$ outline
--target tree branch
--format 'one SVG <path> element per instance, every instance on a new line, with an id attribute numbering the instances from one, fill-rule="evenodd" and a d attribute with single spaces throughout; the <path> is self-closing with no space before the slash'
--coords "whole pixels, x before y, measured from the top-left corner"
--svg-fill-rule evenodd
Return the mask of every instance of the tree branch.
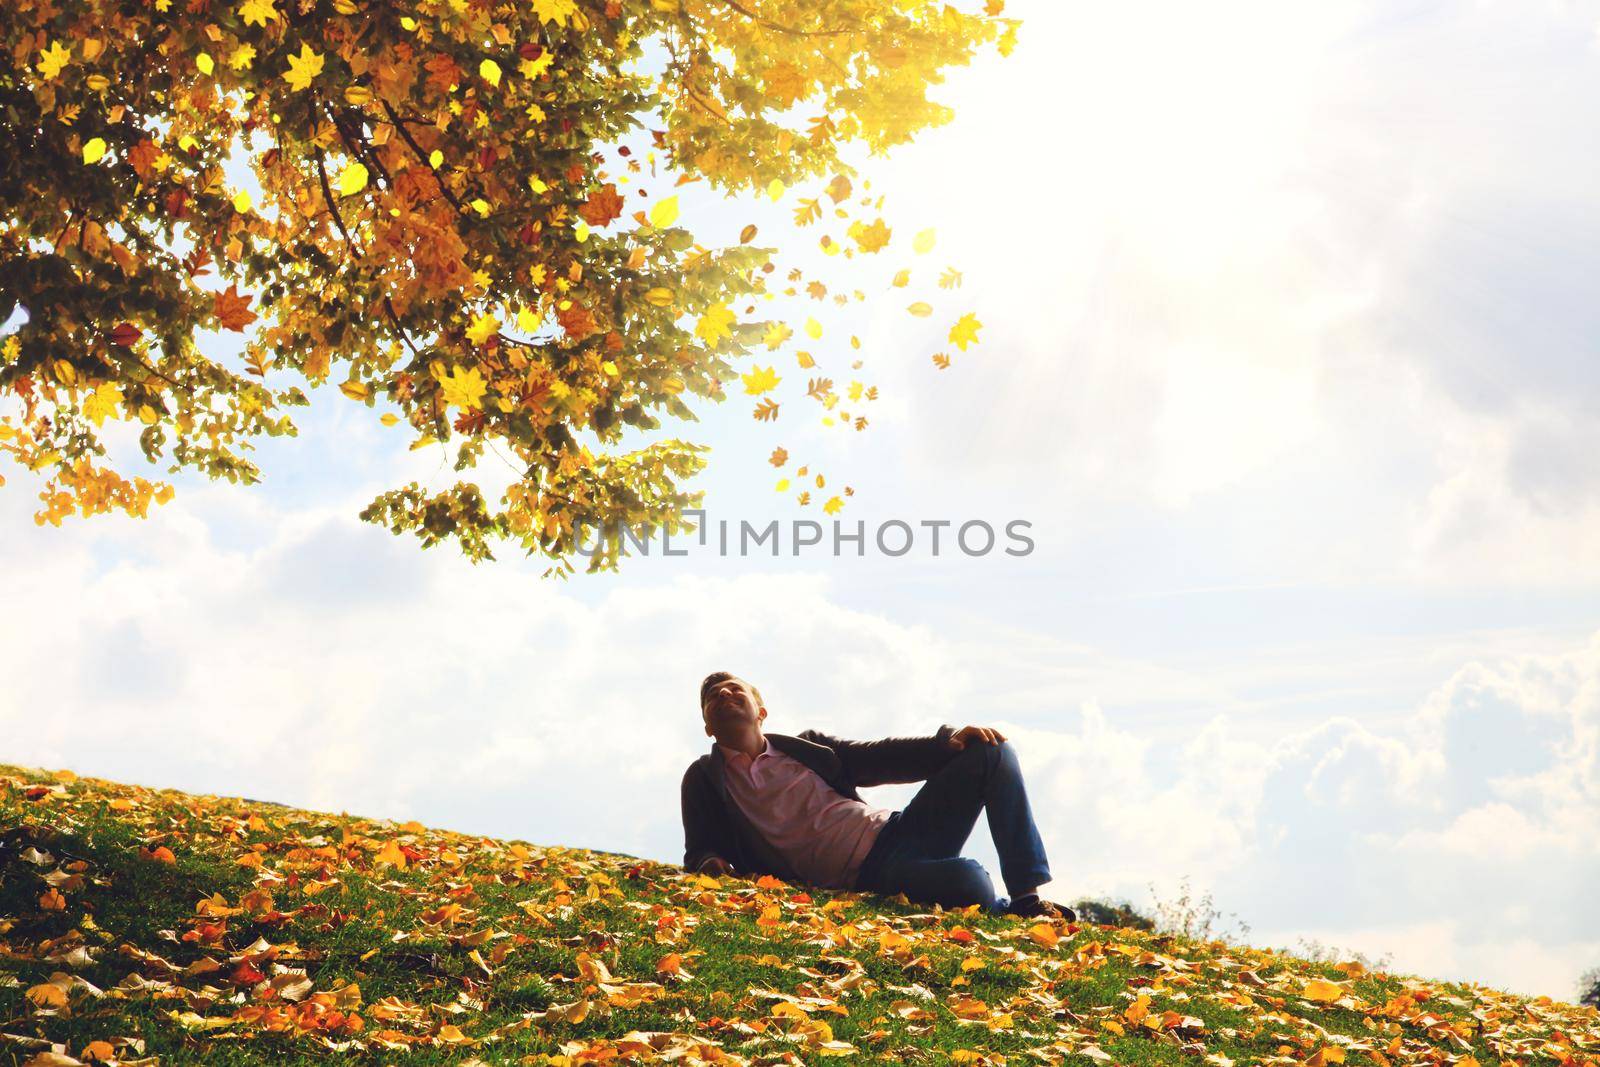
<path id="1" fill-rule="evenodd" d="M 412 150 L 420 162 L 427 166 L 441 192 L 459 213 L 466 211 L 465 206 L 456 198 L 430 164 L 427 155 L 411 134 L 387 100 L 383 100 L 382 104 L 390 120 L 403 139 Z"/>

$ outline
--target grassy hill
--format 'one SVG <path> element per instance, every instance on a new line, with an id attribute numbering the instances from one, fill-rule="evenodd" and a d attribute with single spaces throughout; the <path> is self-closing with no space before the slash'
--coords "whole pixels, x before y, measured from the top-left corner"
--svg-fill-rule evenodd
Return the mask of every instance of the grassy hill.
<path id="1" fill-rule="evenodd" d="M 1591 1065 L 1600 1063 L 1600 1020 L 1593 1009 L 1301 960 L 1224 943 L 1194 943 L 1134 930 L 941 913 L 856 894 L 803 891 L 774 880 L 713 879 L 625 856 L 492 840 L 400 824 L 0 767 L 0 1063 L 286 1063 L 341 1055 L 359 1063 L 627 1063 L 657 1060 L 759 1064 L 891 1059 L 906 1063 L 1263 1064 Z"/>

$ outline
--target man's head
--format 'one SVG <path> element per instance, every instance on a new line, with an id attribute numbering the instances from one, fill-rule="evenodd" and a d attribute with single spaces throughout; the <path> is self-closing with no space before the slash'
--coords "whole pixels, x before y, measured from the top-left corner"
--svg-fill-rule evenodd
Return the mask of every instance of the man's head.
<path id="1" fill-rule="evenodd" d="M 762 722 L 767 714 L 759 689 L 727 671 L 717 671 L 707 676 L 702 683 L 700 691 L 700 702 L 705 731 L 708 736 L 718 736 L 727 731 L 739 731 Z"/>

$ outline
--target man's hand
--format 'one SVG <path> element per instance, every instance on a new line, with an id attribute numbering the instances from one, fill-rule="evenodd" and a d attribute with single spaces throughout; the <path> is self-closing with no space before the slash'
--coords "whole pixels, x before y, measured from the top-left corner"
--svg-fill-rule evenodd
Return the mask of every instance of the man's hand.
<path id="1" fill-rule="evenodd" d="M 706 858 L 696 869 L 696 873 L 710 874 L 714 876 L 733 875 L 734 871 L 731 865 L 720 856 L 713 855 Z"/>
<path id="2" fill-rule="evenodd" d="M 967 725 L 949 736 L 948 743 L 952 748 L 958 751 L 964 749 L 969 741 L 980 740 L 986 743 L 999 743 L 1007 739 L 996 729 L 971 725 Z"/>

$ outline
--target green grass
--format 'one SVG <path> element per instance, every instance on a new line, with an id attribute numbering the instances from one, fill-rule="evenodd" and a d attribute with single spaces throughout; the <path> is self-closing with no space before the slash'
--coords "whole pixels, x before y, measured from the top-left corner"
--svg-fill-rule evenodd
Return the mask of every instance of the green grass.
<path id="1" fill-rule="evenodd" d="M 0 769 L 0 1063 L 102 1061 L 223 1064 L 292 1063 L 340 1056 L 355 1063 L 611 1063 L 658 1059 L 759 1064 L 893 1060 L 901 1063 L 1240 1064 L 1600 1064 L 1600 1020 L 1593 1009 L 1297 959 L 1233 944 L 1194 942 L 1135 929 L 1043 923 L 935 910 L 859 894 L 812 891 L 771 880 L 711 879 L 623 855 L 527 845 L 239 800 L 199 797 L 13 768 Z"/>

